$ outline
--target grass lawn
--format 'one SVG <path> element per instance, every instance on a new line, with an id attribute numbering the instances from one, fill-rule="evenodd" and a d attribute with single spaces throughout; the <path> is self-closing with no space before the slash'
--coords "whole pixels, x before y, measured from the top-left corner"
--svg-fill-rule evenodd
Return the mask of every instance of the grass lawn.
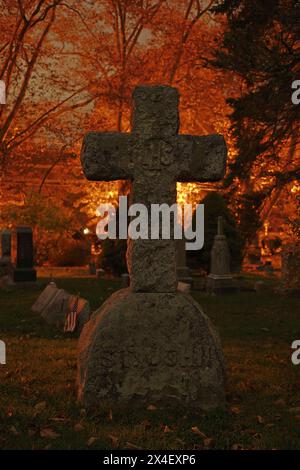
<path id="1" fill-rule="evenodd" d="M 300 338 L 300 300 L 282 297 L 269 292 L 258 294 L 247 292 L 232 296 L 210 297 L 201 292 L 194 294 L 219 331 L 228 365 L 227 409 L 206 415 L 187 413 L 180 409 L 166 412 L 159 409 L 138 411 L 134 413 L 100 407 L 98 416 L 88 416 L 76 401 L 76 339 L 63 337 L 60 332 L 45 325 L 42 319 L 31 313 L 30 308 L 46 283 L 46 278 L 37 286 L 5 292 L 0 291 L 0 339 L 5 341 L 7 346 L 7 366 L 0 365 L 0 449 L 119 449 L 133 448 L 154 449 L 199 449 L 206 448 L 229 449 L 300 449 L 300 366 L 293 366 L 291 362 L 291 342 Z M 93 309 L 97 308 L 110 293 L 119 287 L 119 282 L 93 279 L 65 279 L 58 280 L 58 285 L 74 293 L 79 292 L 89 300 Z"/>

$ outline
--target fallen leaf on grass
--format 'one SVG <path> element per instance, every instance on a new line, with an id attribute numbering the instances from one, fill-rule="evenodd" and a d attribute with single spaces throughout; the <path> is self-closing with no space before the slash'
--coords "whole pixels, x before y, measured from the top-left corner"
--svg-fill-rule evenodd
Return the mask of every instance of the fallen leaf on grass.
<path id="1" fill-rule="evenodd" d="M 215 440 L 212 438 L 206 438 L 203 443 L 204 443 L 205 448 L 209 448 L 210 449 L 214 447 L 215 445 Z"/>
<path id="2" fill-rule="evenodd" d="M 204 439 L 208 438 L 207 437 L 203 432 L 201 432 L 197 426 L 195 426 L 191 428 L 191 431 L 196 434 L 200 437 Z"/>
<path id="3" fill-rule="evenodd" d="M 150 404 L 147 408 L 148 411 L 153 411 L 157 410 L 157 407 L 154 405 Z"/>
<path id="4" fill-rule="evenodd" d="M 78 432 L 80 432 L 84 430 L 84 428 L 83 424 L 79 422 L 80 423 L 76 423 L 74 426 L 74 430 Z"/>
<path id="5" fill-rule="evenodd" d="M 163 432 L 165 433 L 169 433 L 172 432 L 170 428 L 168 427 L 170 426 L 165 425 L 163 428 Z"/>
<path id="6" fill-rule="evenodd" d="M 119 441 L 118 437 L 115 436 L 110 434 L 109 437 L 111 441 L 111 443 L 113 447 L 117 447 L 119 443 Z"/>
<path id="7" fill-rule="evenodd" d="M 203 450 L 203 445 L 201 444 L 202 445 L 198 444 L 194 444 L 193 446 L 193 450 Z"/>
<path id="8" fill-rule="evenodd" d="M 32 428 L 28 429 L 28 436 L 31 437 L 32 437 L 38 434 L 38 429 L 36 428 Z"/>
<path id="9" fill-rule="evenodd" d="M 131 449 L 142 450 L 142 448 L 130 442 L 126 442 L 125 445 L 125 449 Z"/>
<path id="10" fill-rule="evenodd" d="M 21 434 L 16 430 L 15 426 L 10 426 L 9 429 L 10 433 L 14 435 L 14 436 L 18 436 Z"/>
<path id="11" fill-rule="evenodd" d="M 109 421 L 113 421 L 113 416 L 112 409 L 109 410 L 108 419 Z"/>
<path id="12" fill-rule="evenodd" d="M 97 437 L 92 437 L 94 436 L 90 437 L 86 443 L 87 446 L 90 447 L 96 442 L 99 440 Z"/>
<path id="13" fill-rule="evenodd" d="M 262 416 L 258 415 L 257 416 L 257 422 L 260 424 L 264 424 L 264 420 Z"/>
<path id="14" fill-rule="evenodd" d="M 232 445 L 231 450 L 243 450 L 243 446 L 241 444 L 237 443 Z"/>
<path id="15" fill-rule="evenodd" d="M 279 399 L 274 402 L 272 403 L 276 406 L 286 406 L 286 401 L 283 399 Z"/>
<path id="16" fill-rule="evenodd" d="M 147 420 L 145 420 L 141 422 L 141 426 L 146 430 L 150 428 L 151 428 L 151 423 L 150 421 L 146 419 Z"/>
<path id="17" fill-rule="evenodd" d="M 49 418 L 49 421 L 58 422 L 66 422 L 70 421 L 70 419 L 62 417 L 52 417 L 54 418 Z"/>
<path id="18" fill-rule="evenodd" d="M 234 406 L 230 408 L 230 412 L 235 415 L 237 415 L 241 413 L 241 409 L 239 407 L 235 406 Z"/>
<path id="19" fill-rule="evenodd" d="M 34 407 L 34 416 L 36 416 L 40 413 L 45 410 L 47 405 L 46 402 L 47 401 L 42 401 L 44 402 L 37 403 Z"/>
<path id="20" fill-rule="evenodd" d="M 43 438 L 52 439 L 56 439 L 61 436 L 60 435 L 52 429 L 50 428 L 45 428 L 41 430 L 40 431 L 40 436 Z"/>
<path id="21" fill-rule="evenodd" d="M 185 441 L 181 440 L 183 439 L 177 438 L 175 440 L 176 444 L 177 443 L 181 445 L 181 446 L 185 446 L 186 445 Z"/>

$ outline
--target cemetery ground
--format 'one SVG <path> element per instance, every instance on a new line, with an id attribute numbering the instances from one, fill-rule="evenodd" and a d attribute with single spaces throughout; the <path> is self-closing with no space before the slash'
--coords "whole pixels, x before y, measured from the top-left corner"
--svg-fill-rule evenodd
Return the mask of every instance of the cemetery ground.
<path id="1" fill-rule="evenodd" d="M 228 368 L 227 407 L 205 415 L 181 409 L 165 410 L 157 409 L 151 402 L 143 409 L 138 411 L 110 408 L 104 403 L 100 405 L 96 415 L 88 415 L 76 401 L 76 338 L 63 336 L 59 331 L 46 325 L 42 319 L 31 312 L 30 307 L 48 281 L 45 277 L 35 286 L 0 292 L 0 323 L 1 339 L 7 343 L 7 366 L 0 366 L 0 449 L 9 449 L 215 449 L 300 449 L 300 366 L 291 365 L 291 346 L 293 340 L 300 338 L 299 299 L 279 296 L 267 288 L 261 293 L 243 292 L 239 294 L 215 297 L 199 292 L 193 294 L 217 328 L 221 337 Z M 79 278 L 58 278 L 57 285 L 74 293 L 79 292 L 90 301 L 92 309 L 99 307 L 108 295 L 120 286 L 119 280 Z"/>

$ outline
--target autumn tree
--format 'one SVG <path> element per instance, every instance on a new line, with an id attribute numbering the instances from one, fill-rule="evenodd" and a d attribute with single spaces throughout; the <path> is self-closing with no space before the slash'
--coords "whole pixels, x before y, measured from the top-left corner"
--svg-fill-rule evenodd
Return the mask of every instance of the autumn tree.
<path id="1" fill-rule="evenodd" d="M 9 156 L 22 145 L 31 141 L 38 131 L 47 127 L 48 122 L 56 116 L 86 105 L 92 98 L 83 94 L 87 88 L 86 84 L 80 86 L 74 83 L 67 88 L 66 83 L 70 80 L 62 66 L 58 70 L 56 66 L 55 57 L 59 44 L 54 29 L 58 16 L 60 27 L 66 31 L 66 24 L 70 15 L 74 14 L 71 1 L 68 3 L 61 0 L 29 0 L 25 1 L 15 0 L 6 1 L 1 0 L 0 21 L 1 30 L 0 47 L 0 79 L 5 82 L 7 93 L 7 104 L 0 106 L 0 162 L 3 170 Z"/>

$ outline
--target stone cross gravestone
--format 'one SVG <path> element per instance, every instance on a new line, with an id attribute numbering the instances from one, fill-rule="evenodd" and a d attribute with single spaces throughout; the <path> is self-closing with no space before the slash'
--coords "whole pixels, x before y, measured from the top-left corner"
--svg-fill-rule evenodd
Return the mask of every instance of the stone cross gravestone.
<path id="1" fill-rule="evenodd" d="M 218 232 L 214 239 L 214 241 L 211 253 L 211 268 L 207 280 L 207 288 L 209 292 L 219 294 L 231 292 L 235 290 L 235 285 L 230 269 L 230 254 L 226 237 L 224 234 L 224 225 L 223 216 L 218 216 Z"/>
<path id="2" fill-rule="evenodd" d="M 36 281 L 36 272 L 34 268 L 33 269 L 34 259 L 33 234 L 31 227 L 17 227 L 16 231 L 17 241 L 17 255 L 16 266 L 13 272 L 13 280 L 16 282 L 29 282 Z"/>
<path id="3" fill-rule="evenodd" d="M 79 341 L 78 374 L 79 398 L 86 407 L 97 407 L 102 400 L 136 406 L 141 404 L 184 405 L 204 409 L 214 408 L 224 402 L 224 361 L 218 338 L 208 319 L 191 296 L 177 291 L 176 258 L 176 240 L 133 240 L 128 238 L 127 261 L 130 278 L 130 287 L 115 292 L 92 317 L 83 330 Z M 93 181 L 128 179 L 132 182 L 130 202 L 147 205 L 166 203 L 170 205 L 176 202 L 176 181 L 217 181 L 224 175 L 226 158 L 226 146 L 222 135 L 200 136 L 178 135 L 179 123 L 178 109 L 179 95 L 175 88 L 164 86 L 139 86 L 133 91 L 132 133 L 128 134 L 91 132 L 85 136 L 82 151 L 82 164 L 86 178 Z"/>

